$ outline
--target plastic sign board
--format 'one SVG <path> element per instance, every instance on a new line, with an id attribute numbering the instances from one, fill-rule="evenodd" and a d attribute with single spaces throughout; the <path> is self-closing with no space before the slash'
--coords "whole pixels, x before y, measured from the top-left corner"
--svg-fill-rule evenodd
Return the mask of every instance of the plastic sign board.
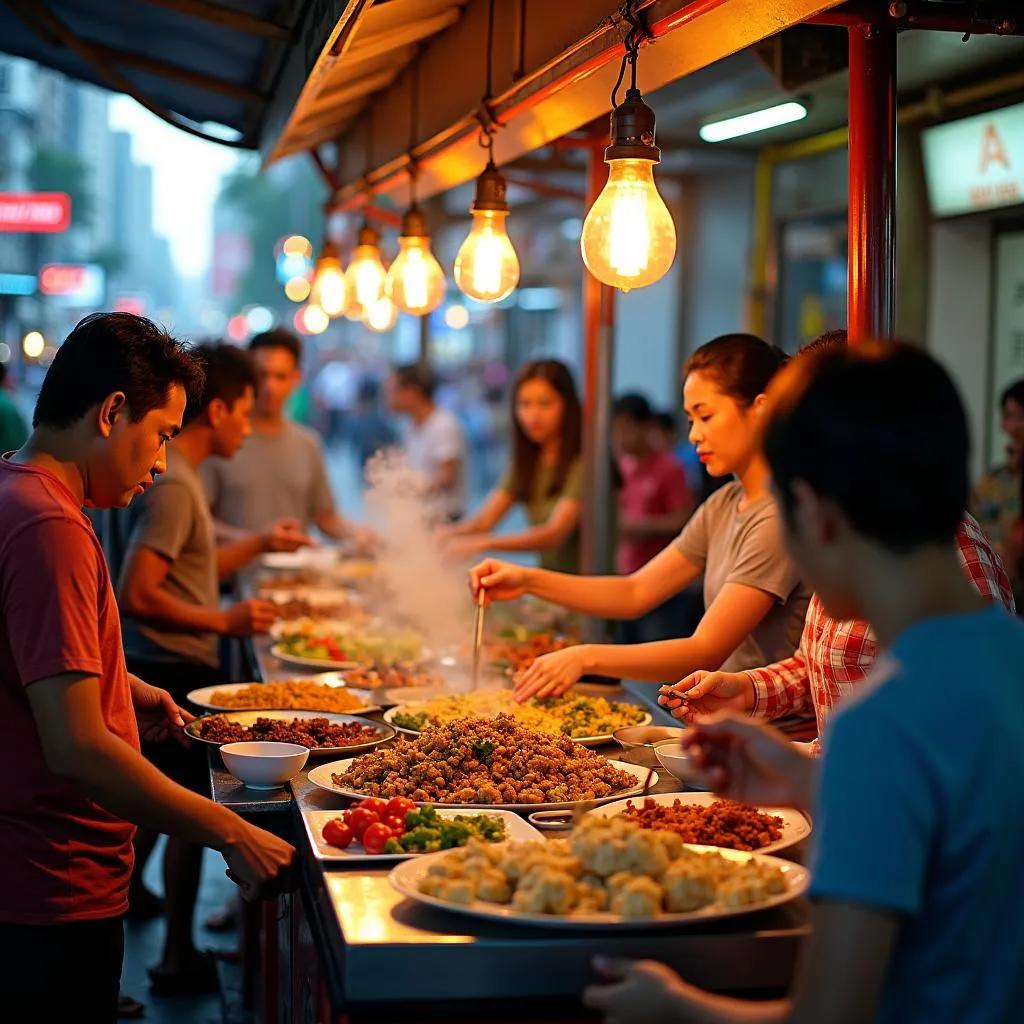
<path id="1" fill-rule="evenodd" d="M 70 228 L 72 207 L 70 195 L 63 193 L 0 193 L 0 232 L 60 233 Z"/>
<path id="2" fill-rule="evenodd" d="M 0 273 L 0 295 L 30 296 L 35 294 L 37 285 L 35 274 Z"/>
<path id="3" fill-rule="evenodd" d="M 921 135 L 925 173 L 933 216 L 947 217 L 1024 204 L 1024 103 L 939 125 L 923 130 Z"/>
<path id="4" fill-rule="evenodd" d="M 47 264 L 39 270 L 39 289 L 40 293 L 58 300 L 61 305 L 73 307 L 97 306 L 104 302 L 105 275 L 102 267 L 95 264 Z"/>

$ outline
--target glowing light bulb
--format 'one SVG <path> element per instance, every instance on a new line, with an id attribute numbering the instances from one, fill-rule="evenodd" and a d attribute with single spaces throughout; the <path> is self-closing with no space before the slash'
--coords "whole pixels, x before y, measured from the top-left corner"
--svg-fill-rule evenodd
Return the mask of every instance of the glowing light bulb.
<path id="1" fill-rule="evenodd" d="M 330 243 L 325 243 L 317 263 L 315 274 L 309 296 L 310 303 L 318 306 L 331 318 L 341 315 L 344 309 L 346 300 L 346 278 L 335 246 Z"/>
<path id="2" fill-rule="evenodd" d="M 392 330 L 397 322 L 399 309 L 390 298 L 384 296 L 365 306 L 364 321 L 367 327 L 376 332 L 382 333 Z"/>
<path id="3" fill-rule="evenodd" d="M 382 262 L 379 244 L 379 233 L 365 220 L 359 231 L 352 260 L 345 274 L 345 285 L 350 297 L 349 301 L 353 306 L 356 302 L 363 309 L 384 296 L 386 270 Z M 344 314 L 351 319 L 348 308 Z"/>
<path id="4" fill-rule="evenodd" d="M 471 209 L 473 220 L 472 228 L 457 254 L 454 270 L 456 282 L 463 294 L 483 302 L 497 302 L 509 295 L 518 283 L 520 274 L 518 257 L 506 231 L 505 223 L 509 211 L 505 196 L 506 186 L 505 179 L 490 161 L 476 183 L 476 196 Z"/>
<path id="5" fill-rule="evenodd" d="M 30 331 L 24 337 L 22 341 L 22 348 L 26 357 L 33 359 L 38 359 L 42 354 L 46 346 L 45 338 L 39 331 Z"/>
<path id="6" fill-rule="evenodd" d="M 310 304 L 305 306 L 302 312 L 302 322 L 305 329 L 309 334 L 317 335 L 323 333 L 329 325 L 330 317 L 318 306 Z"/>
<path id="7" fill-rule="evenodd" d="M 286 282 L 284 289 L 285 295 L 290 301 L 298 303 L 304 301 L 309 297 L 311 290 L 311 285 L 309 280 L 304 277 L 295 277 Z"/>
<path id="8" fill-rule="evenodd" d="M 610 161 L 608 181 L 586 217 L 581 234 L 581 252 L 588 270 L 603 283 L 626 291 L 648 285 L 660 279 L 672 265 L 676 249 L 676 231 L 671 215 L 654 182 L 652 161 L 645 159 L 617 159 Z"/>
<path id="9" fill-rule="evenodd" d="M 399 252 L 387 273 L 385 290 L 387 295 L 401 311 L 420 316 L 430 313 L 443 302 L 446 290 L 444 272 L 431 250 L 429 238 L 422 235 L 407 235 L 403 233 L 399 240 Z"/>
<path id="10" fill-rule="evenodd" d="M 604 153 L 610 171 L 607 182 L 585 218 L 580 239 L 583 260 L 591 274 L 603 283 L 626 291 L 651 284 L 663 277 L 673 263 L 676 247 L 676 231 L 671 215 L 654 182 L 653 166 L 660 161 L 660 150 L 654 145 L 655 115 L 636 87 L 635 79 L 624 101 L 611 112 L 611 143 Z"/>

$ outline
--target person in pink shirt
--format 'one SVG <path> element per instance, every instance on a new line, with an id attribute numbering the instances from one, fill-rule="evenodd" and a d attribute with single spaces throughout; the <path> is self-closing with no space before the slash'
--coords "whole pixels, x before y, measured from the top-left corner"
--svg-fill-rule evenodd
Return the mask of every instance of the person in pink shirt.
<path id="1" fill-rule="evenodd" d="M 671 451 L 655 443 L 655 414 L 646 398 L 639 394 L 624 394 L 613 405 L 612 434 L 613 451 L 624 482 L 618 494 L 619 521 L 616 571 L 625 577 L 637 571 L 666 547 L 680 532 L 693 511 L 695 503 L 682 466 Z M 688 635 L 699 620 L 701 609 L 695 607 L 690 591 L 684 591 L 637 619 L 620 622 L 617 632 L 619 643 L 638 643 L 658 641 Z"/>

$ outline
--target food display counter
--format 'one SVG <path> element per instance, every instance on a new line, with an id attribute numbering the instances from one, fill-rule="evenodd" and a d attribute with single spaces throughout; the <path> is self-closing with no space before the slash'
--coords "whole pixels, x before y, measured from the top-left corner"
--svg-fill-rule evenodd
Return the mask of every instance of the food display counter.
<path id="1" fill-rule="evenodd" d="M 779 993 L 791 979 L 799 941 L 808 931 L 808 907 L 801 899 L 764 912 L 684 928 L 556 929 L 478 920 L 414 903 L 392 889 L 388 880 L 391 865 L 339 864 L 317 860 L 300 819 L 303 810 L 343 810 L 347 801 L 315 787 L 307 772 L 325 759 L 314 757 L 288 788 L 267 793 L 250 790 L 227 774 L 215 750 L 211 755 L 213 798 L 263 826 L 288 837 L 297 847 L 294 891 L 247 912 L 243 952 L 247 995 L 260 1021 L 448 1020 L 460 1019 L 544 1021 L 588 1019 L 578 996 L 594 978 L 591 962 L 595 954 L 661 959 L 693 982 L 713 990 L 741 993 Z M 304 675 L 271 655 L 268 639 L 252 642 L 254 660 L 263 681 Z M 663 772 L 654 792 L 674 792 L 681 786 Z M 625 690 L 615 689 L 606 695 L 636 702 Z M 597 751 L 613 758 L 621 753 L 614 745 Z"/>

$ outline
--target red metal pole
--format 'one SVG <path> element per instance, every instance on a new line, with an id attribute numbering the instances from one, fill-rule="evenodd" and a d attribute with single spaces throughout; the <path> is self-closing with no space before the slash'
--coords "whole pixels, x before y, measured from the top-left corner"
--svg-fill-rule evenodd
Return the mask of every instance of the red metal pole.
<path id="1" fill-rule="evenodd" d="M 599 574 L 609 571 L 607 563 L 610 524 L 608 520 L 612 485 L 610 471 L 610 413 L 614 347 L 614 290 L 602 284 L 584 269 L 582 307 L 583 335 L 583 433 L 584 501 L 581 528 L 582 573 Z M 592 140 L 588 159 L 586 213 L 597 199 L 607 180 L 607 167 L 603 160 L 604 136 Z"/>
<path id="2" fill-rule="evenodd" d="M 866 24 L 849 29 L 849 207 L 848 330 L 851 343 L 869 337 L 887 338 L 893 334 L 895 325 L 894 275 L 895 271 L 895 221 L 896 33 L 891 27 Z"/>

